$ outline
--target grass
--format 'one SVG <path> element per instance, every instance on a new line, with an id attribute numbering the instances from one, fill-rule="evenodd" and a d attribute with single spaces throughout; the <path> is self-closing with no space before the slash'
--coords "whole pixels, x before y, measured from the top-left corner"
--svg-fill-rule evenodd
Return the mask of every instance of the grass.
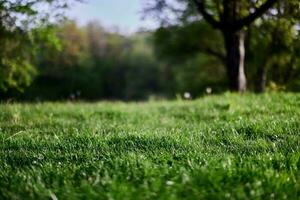
<path id="1" fill-rule="evenodd" d="M 201 199 L 300 199 L 300 94 L 281 94 L 268 94 L 259 96 L 248 94 L 243 96 L 232 94 L 208 97 L 193 101 L 154 102 L 144 103 L 49 103 L 27 104 L 0 104 L 0 199 Z"/>

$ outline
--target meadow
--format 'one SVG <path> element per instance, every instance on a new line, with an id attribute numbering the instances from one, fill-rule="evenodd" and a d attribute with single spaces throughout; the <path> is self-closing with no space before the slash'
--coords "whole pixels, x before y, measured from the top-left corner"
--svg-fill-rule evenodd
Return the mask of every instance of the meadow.
<path id="1" fill-rule="evenodd" d="M 300 199 L 300 95 L 289 93 L 272 93 L 260 95 L 248 94 L 242 95 L 226 93 L 222 95 L 204 97 L 200 99 L 189 101 L 184 100 L 135 103 L 111 102 L 88 103 L 84 102 L 38 103 L 4 103 L 0 105 L 0 199 L 167 199 Z"/>

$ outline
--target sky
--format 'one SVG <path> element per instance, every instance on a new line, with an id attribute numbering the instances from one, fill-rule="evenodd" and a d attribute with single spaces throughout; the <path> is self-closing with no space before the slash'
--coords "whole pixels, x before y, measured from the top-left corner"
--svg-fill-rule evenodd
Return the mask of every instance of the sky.
<path id="1" fill-rule="evenodd" d="M 113 28 L 118 27 L 121 32 L 129 33 L 133 33 L 141 28 L 152 29 L 156 27 L 155 21 L 150 19 L 142 20 L 142 14 L 141 12 L 143 8 L 142 3 L 143 0 L 85 0 L 87 3 L 77 3 L 71 7 L 71 9 L 67 12 L 67 16 L 78 21 L 79 24 L 83 25 L 92 20 L 98 20 L 101 24 L 107 28 Z"/>

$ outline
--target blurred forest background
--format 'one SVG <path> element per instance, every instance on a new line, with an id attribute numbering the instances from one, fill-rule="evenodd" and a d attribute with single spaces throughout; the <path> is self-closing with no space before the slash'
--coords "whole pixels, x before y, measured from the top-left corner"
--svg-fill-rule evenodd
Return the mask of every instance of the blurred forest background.
<path id="1" fill-rule="evenodd" d="M 188 92 L 194 97 L 198 97 L 207 93 L 220 93 L 228 90 L 228 82 L 224 62 L 224 43 L 220 31 L 213 29 L 204 19 L 190 20 L 183 19 L 178 23 L 162 23 L 161 27 L 154 31 L 141 30 L 132 34 L 124 34 L 106 29 L 97 21 L 92 21 L 85 25 L 78 25 L 75 21 L 65 18 L 53 21 L 49 20 L 49 16 L 40 16 L 36 21 L 37 14 L 31 6 L 23 3 L 19 4 L 9 4 L 10 1 L 2 1 L 0 7 L 0 100 L 61 100 L 74 99 L 93 100 L 145 100 L 153 98 L 173 98 Z M 256 92 L 271 91 L 300 91 L 300 54 L 299 1 L 289 1 L 283 6 L 278 6 L 266 14 L 247 29 L 245 41 L 246 47 L 246 63 L 245 67 L 248 83 L 248 90 Z M 32 21 L 24 20 L 24 16 L 36 16 Z M 62 5 L 61 1 L 54 6 L 64 9 L 66 5 Z M 23 16 L 20 21 L 19 14 Z M 262 89 L 261 83 L 265 85 Z"/>

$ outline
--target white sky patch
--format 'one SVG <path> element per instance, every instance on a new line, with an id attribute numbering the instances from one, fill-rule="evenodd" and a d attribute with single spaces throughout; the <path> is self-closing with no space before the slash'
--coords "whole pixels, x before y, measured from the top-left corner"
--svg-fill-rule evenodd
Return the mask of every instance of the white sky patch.
<path id="1" fill-rule="evenodd" d="M 85 0 L 85 3 L 77 3 L 70 8 L 66 13 L 69 18 L 74 19 L 81 25 L 87 24 L 89 21 L 93 21 L 97 20 L 105 27 L 112 30 L 118 29 L 117 30 L 122 33 L 129 34 L 137 31 L 141 29 L 144 30 L 150 30 L 154 29 L 158 27 L 158 23 L 154 20 L 148 19 L 143 20 L 142 17 L 143 4 L 141 2 L 145 0 Z"/>

